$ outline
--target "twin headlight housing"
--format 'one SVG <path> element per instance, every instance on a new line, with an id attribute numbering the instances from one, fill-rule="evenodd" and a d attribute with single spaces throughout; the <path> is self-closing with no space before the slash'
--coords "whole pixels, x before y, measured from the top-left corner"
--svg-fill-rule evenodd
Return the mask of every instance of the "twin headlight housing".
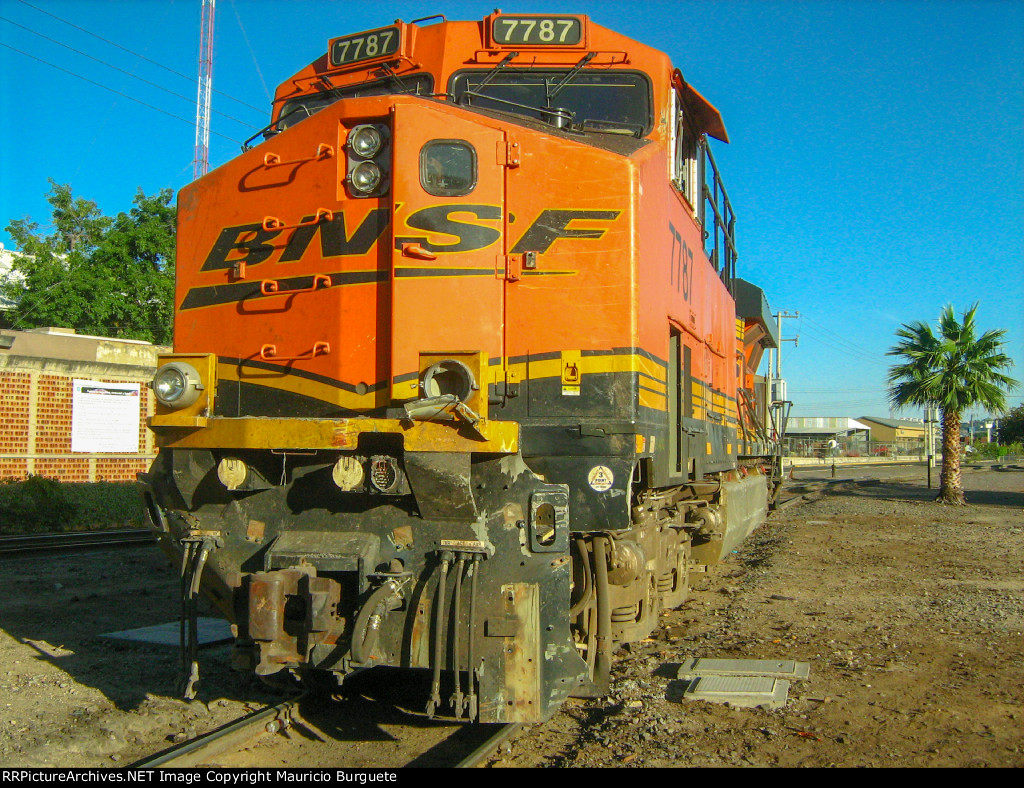
<path id="1" fill-rule="evenodd" d="M 390 136 L 388 127 L 380 124 L 365 124 L 356 126 L 350 131 L 346 143 L 348 157 L 346 184 L 351 195 L 358 198 L 380 196 L 386 192 L 389 184 L 387 158 Z"/>

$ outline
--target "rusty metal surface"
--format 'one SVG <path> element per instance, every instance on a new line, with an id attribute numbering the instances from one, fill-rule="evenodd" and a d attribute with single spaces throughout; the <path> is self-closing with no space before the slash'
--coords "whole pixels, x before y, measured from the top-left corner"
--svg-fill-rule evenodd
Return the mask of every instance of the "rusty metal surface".
<path id="1" fill-rule="evenodd" d="M 218 482 L 213 459 L 190 456 L 174 458 L 181 450 L 164 451 L 147 483 L 167 527 L 165 546 L 172 554 L 178 541 L 196 532 L 216 532 L 222 544 L 214 553 L 204 577 L 203 590 L 218 589 L 239 630 L 235 663 L 265 674 L 289 668 L 331 670 L 343 675 L 359 666 L 351 652 L 354 637 L 366 642 L 372 665 L 441 669 L 441 714 L 455 714 L 447 702 L 457 681 L 463 688 L 461 698 L 479 698 L 479 721 L 540 720 L 549 717 L 587 670 L 575 648 L 566 617 L 571 573 L 565 487 L 545 483 L 518 458 L 483 455 L 461 467 L 470 474 L 464 487 L 478 514 L 461 509 L 460 519 L 431 518 L 431 505 L 421 505 L 414 472 L 414 494 L 390 496 L 345 492 L 332 483 L 333 453 L 281 455 L 268 458 L 283 482 L 263 491 L 230 491 Z M 508 664 L 503 639 L 487 636 L 487 621 L 507 618 L 501 588 L 516 577 L 530 599 L 514 616 L 529 618 L 531 630 Z M 402 588 L 390 604 L 371 603 L 373 591 L 391 578 Z M 450 578 L 439 600 L 438 568 L 445 553 L 460 575 Z M 513 675 L 518 694 L 510 717 L 503 689 L 506 675 Z M 541 505 L 553 505 L 554 540 L 548 543 Z M 176 503 L 180 481 L 196 504 L 189 512 Z M 203 450 L 184 450 L 185 455 L 203 454 Z"/>
<path id="2" fill-rule="evenodd" d="M 504 623 L 507 628 L 501 634 L 504 656 L 505 722 L 528 722 L 534 720 L 541 705 L 540 699 L 542 662 L 539 646 L 540 610 L 537 586 L 533 584 L 513 583 L 501 586 L 505 616 Z"/>

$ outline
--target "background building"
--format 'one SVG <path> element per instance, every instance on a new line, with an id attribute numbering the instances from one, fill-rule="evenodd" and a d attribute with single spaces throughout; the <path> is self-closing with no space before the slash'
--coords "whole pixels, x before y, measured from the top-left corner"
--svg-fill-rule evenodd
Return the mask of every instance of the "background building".
<path id="1" fill-rule="evenodd" d="M 168 349 L 145 342 L 78 335 L 73 329 L 43 328 L 26 331 L 0 330 L 0 478 L 23 479 L 32 474 L 68 481 L 134 480 L 136 473 L 146 470 L 155 456 L 154 440 L 145 420 L 155 411 L 155 399 L 148 386 L 155 370 L 157 353 Z M 113 446 L 115 450 L 104 450 L 102 446 Z"/>
<path id="2" fill-rule="evenodd" d="M 926 427 L 925 423 L 921 420 L 895 419 L 863 416 L 857 419 L 870 427 L 870 437 L 872 441 L 888 443 L 907 448 L 914 448 L 924 444 Z"/>

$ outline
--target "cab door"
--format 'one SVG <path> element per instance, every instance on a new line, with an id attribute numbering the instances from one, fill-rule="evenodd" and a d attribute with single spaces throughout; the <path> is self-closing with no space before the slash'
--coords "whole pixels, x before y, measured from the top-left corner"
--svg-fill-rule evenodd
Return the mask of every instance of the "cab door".
<path id="1" fill-rule="evenodd" d="M 419 353 L 483 351 L 489 360 L 499 365 L 503 356 L 505 211 L 504 169 L 497 156 L 504 137 L 500 132 L 412 100 L 395 106 L 393 125 L 393 210 L 391 378 L 392 399 L 405 400 L 418 396 Z M 477 381 L 485 392 L 490 380 Z"/>

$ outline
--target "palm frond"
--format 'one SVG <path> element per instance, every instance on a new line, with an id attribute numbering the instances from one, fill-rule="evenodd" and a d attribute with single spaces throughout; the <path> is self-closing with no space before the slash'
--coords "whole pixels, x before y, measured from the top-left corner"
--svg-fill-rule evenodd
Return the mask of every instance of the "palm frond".
<path id="1" fill-rule="evenodd" d="M 1019 383 L 1003 371 L 1013 366 L 1012 360 L 1002 351 L 1006 329 L 991 330 L 977 337 L 976 315 L 979 305 L 975 302 L 958 320 L 951 304 L 944 307 L 939 317 L 936 333 L 927 323 L 916 321 L 902 325 L 895 333 L 902 340 L 886 353 L 901 360 L 890 368 L 887 377 L 889 402 L 896 409 L 937 403 L 947 412 L 961 412 L 979 404 L 991 412 L 1002 412 L 1006 405 L 1006 394 L 1014 390 Z"/>

